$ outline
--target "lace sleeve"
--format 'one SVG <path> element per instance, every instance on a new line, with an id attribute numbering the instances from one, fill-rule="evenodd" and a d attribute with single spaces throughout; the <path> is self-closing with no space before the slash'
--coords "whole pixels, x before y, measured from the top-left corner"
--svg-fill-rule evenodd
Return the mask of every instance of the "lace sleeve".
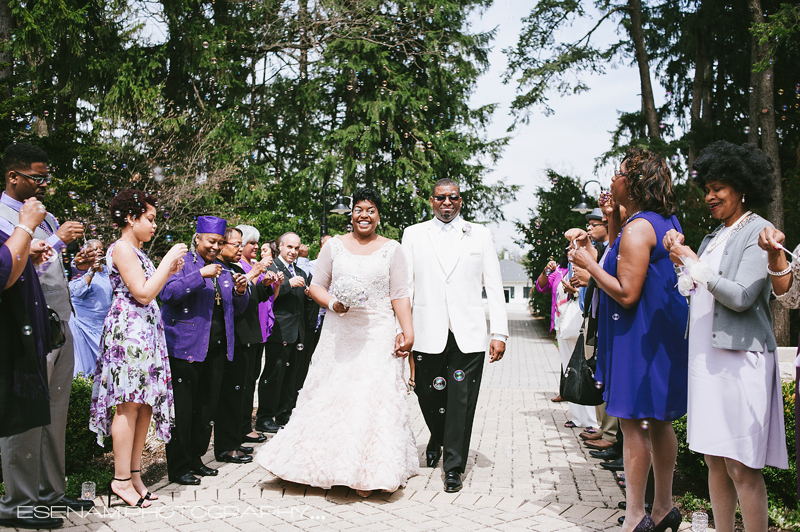
<path id="1" fill-rule="evenodd" d="M 796 308 L 800 307 L 800 261 L 794 261 L 791 263 L 792 271 L 792 282 L 787 292 L 782 295 L 776 295 L 776 299 L 780 302 L 781 305 L 787 308 Z M 800 254 L 800 244 L 794 250 L 795 255 Z"/>
<path id="2" fill-rule="evenodd" d="M 390 278 L 389 282 L 390 288 L 390 299 L 393 300 L 409 297 L 408 282 L 408 273 L 406 261 L 402 246 L 398 244 L 394 246 L 395 250 L 390 265 Z"/>
<path id="3" fill-rule="evenodd" d="M 332 248 L 335 244 L 335 238 L 330 240 L 327 244 L 322 247 L 318 255 L 311 284 L 311 285 L 321 287 L 328 291 L 331 282 L 332 270 Z"/>

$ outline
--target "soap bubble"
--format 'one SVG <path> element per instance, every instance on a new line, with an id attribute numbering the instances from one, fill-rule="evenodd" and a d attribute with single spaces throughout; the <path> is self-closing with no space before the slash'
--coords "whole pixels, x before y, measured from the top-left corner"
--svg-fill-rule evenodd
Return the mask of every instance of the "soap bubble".
<path id="1" fill-rule="evenodd" d="M 32 334 L 32 327 L 29 325 L 27 325 L 22 328 L 22 333 L 27 336 Z"/>
<path id="2" fill-rule="evenodd" d="M 442 377 L 436 377 L 433 382 L 433 387 L 437 390 L 441 391 L 442 390 L 446 387 L 446 380 Z"/>
<path id="3" fill-rule="evenodd" d="M 454 379 L 459 382 L 464 380 L 465 376 L 465 375 L 464 371 L 460 370 L 456 370 L 454 373 Z"/>

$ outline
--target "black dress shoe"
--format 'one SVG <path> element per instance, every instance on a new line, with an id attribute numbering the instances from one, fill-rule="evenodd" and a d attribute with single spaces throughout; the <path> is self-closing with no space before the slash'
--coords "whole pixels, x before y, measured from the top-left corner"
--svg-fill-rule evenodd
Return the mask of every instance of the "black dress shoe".
<path id="1" fill-rule="evenodd" d="M 434 443 L 433 439 L 431 438 L 428 443 L 426 450 L 426 463 L 427 467 L 431 468 L 435 467 L 442 455 L 442 445 L 440 444 Z"/>
<path id="2" fill-rule="evenodd" d="M 0 519 L 0 527 L 16 528 L 23 529 L 52 529 L 62 526 L 63 522 L 63 518 L 44 516 L 36 516 L 35 514 L 28 517 L 21 517 L 4 519 Z"/>
<path id="3" fill-rule="evenodd" d="M 277 433 L 281 427 L 272 420 L 268 420 L 262 423 L 257 423 L 255 427 L 257 431 L 269 433 Z"/>
<path id="4" fill-rule="evenodd" d="M 176 479 L 170 479 L 171 482 L 173 482 L 184 485 L 200 485 L 200 479 L 189 473 L 187 473 Z"/>
<path id="5" fill-rule="evenodd" d="M 589 453 L 592 457 L 601 459 L 606 460 L 616 460 L 622 456 L 620 452 L 613 448 L 602 451 L 596 450 L 590 450 Z"/>
<path id="6" fill-rule="evenodd" d="M 620 471 L 624 470 L 623 460 L 621 457 L 613 461 L 601 463 L 600 466 L 605 469 L 612 471 Z"/>
<path id="7" fill-rule="evenodd" d="M 202 464 L 191 467 L 191 472 L 196 474 L 200 476 L 217 476 L 219 472 L 217 469 L 211 468 Z"/>
<path id="8" fill-rule="evenodd" d="M 249 463 L 253 461 L 253 456 L 245 454 L 237 455 L 232 455 L 226 452 L 227 453 L 216 454 L 216 460 L 220 462 L 225 462 L 229 463 L 240 464 Z"/>
<path id="9" fill-rule="evenodd" d="M 252 437 L 248 435 L 243 436 L 242 441 L 246 443 L 262 443 L 266 441 L 268 439 L 262 434 L 258 434 L 258 436 L 256 437 Z"/>
<path id="10" fill-rule="evenodd" d="M 62 511 L 66 513 L 67 509 L 75 511 L 89 511 L 95 506 L 93 501 L 89 500 L 76 499 L 65 496 L 60 500 L 48 506 L 54 511 Z"/>
<path id="11" fill-rule="evenodd" d="M 448 493 L 453 493 L 457 492 L 461 490 L 463 486 L 460 473 L 454 471 L 450 471 L 446 473 L 444 483 L 444 491 Z"/>
<path id="12" fill-rule="evenodd" d="M 254 450 L 254 448 L 249 446 L 245 446 L 241 445 L 243 446 L 239 446 L 238 451 L 245 454 L 252 454 Z"/>

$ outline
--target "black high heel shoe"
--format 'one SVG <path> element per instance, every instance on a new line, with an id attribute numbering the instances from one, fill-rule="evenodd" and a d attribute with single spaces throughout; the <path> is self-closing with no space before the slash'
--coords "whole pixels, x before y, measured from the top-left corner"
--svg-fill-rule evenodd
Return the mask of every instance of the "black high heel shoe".
<path id="1" fill-rule="evenodd" d="M 679 510 L 675 506 L 671 510 L 661 521 L 654 529 L 654 532 L 665 532 L 668 528 L 672 530 L 672 532 L 677 532 L 682 521 L 682 516 Z"/>
<path id="2" fill-rule="evenodd" d="M 652 519 L 650 515 L 645 514 L 644 518 L 640 521 L 638 525 L 634 528 L 633 532 L 655 532 L 656 528 L 655 529 L 655 524 Z"/>
<path id="3" fill-rule="evenodd" d="M 140 497 L 136 505 L 131 505 L 122 497 L 118 494 L 112 489 L 112 485 L 113 481 L 118 481 L 123 482 L 130 481 L 132 477 L 130 477 L 127 479 L 119 479 L 115 477 L 109 482 L 108 487 L 109 492 L 108 497 L 108 507 L 111 507 L 111 495 L 113 494 L 131 507 L 142 508 L 145 501 L 145 497 Z"/>
<path id="4" fill-rule="evenodd" d="M 158 500 L 158 495 L 154 496 L 151 492 L 147 491 L 147 492 L 143 497 L 144 499 L 149 500 Z M 130 472 L 131 474 L 136 473 L 140 473 L 140 470 L 131 470 Z"/>

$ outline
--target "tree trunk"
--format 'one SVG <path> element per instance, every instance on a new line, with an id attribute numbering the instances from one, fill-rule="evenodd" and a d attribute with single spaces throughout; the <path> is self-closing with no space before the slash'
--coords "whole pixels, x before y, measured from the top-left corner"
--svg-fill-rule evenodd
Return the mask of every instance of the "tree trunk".
<path id="1" fill-rule="evenodd" d="M 753 74 L 759 81 L 758 99 L 756 105 L 756 109 L 762 144 L 761 148 L 773 162 L 776 181 L 776 185 L 772 202 L 768 207 L 767 214 L 769 219 L 775 227 L 783 232 L 784 226 L 784 215 L 781 172 L 774 106 L 774 64 L 769 64 L 763 71 Z M 789 321 L 789 311 L 781 305 L 772 305 L 774 330 L 778 346 L 790 346 Z M 763 14 L 760 0 L 749 0 L 749 6 L 751 21 L 755 24 L 763 21 Z M 754 37 L 753 42 L 751 63 L 754 65 L 767 55 L 768 43 L 759 45 Z M 754 98 L 751 97 L 750 107 L 752 112 Z M 751 114 L 750 121 L 754 120 Z"/>
<path id="2" fill-rule="evenodd" d="M 10 48 L 11 40 L 11 14 L 9 4 L 7 0 L 2 0 L 0 3 L 0 97 L 4 100 L 10 99 L 12 94 L 12 88 L 10 83 L 13 72 L 12 56 Z"/>
<path id="3" fill-rule="evenodd" d="M 695 64 L 695 71 L 692 89 L 692 100 L 690 113 L 691 119 L 692 142 L 689 149 L 688 162 L 688 168 L 691 169 L 701 146 L 700 138 L 705 136 L 705 121 L 701 121 L 701 110 L 704 115 L 708 115 L 710 111 L 708 106 L 703 107 L 705 91 L 707 90 L 707 77 L 710 70 L 709 57 L 706 36 L 707 29 L 704 25 L 697 33 L 697 46 Z"/>
<path id="4" fill-rule="evenodd" d="M 628 2 L 631 12 L 631 37 L 634 43 L 635 49 L 635 55 L 639 70 L 641 87 L 642 103 L 642 110 L 647 126 L 647 136 L 650 138 L 660 138 L 660 131 L 659 122 L 655 107 L 649 67 L 648 57 L 645 45 L 641 16 L 641 0 L 629 0 Z"/>

